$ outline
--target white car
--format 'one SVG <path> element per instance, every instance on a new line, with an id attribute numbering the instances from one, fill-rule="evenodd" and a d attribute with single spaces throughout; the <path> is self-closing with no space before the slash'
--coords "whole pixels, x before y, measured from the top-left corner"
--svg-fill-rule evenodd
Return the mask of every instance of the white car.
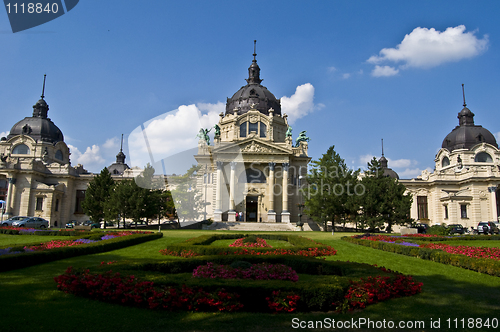
<path id="1" fill-rule="evenodd" d="M 46 220 L 42 218 L 36 217 L 27 217 L 21 220 L 15 221 L 12 224 L 13 227 L 17 227 L 36 228 L 47 228 L 49 224 L 50 223 Z"/>
<path id="2" fill-rule="evenodd" d="M 22 220 L 29 217 L 23 216 L 15 216 L 1 222 L 1 225 L 5 227 L 6 226 L 12 226 L 12 224 L 13 222 Z"/>

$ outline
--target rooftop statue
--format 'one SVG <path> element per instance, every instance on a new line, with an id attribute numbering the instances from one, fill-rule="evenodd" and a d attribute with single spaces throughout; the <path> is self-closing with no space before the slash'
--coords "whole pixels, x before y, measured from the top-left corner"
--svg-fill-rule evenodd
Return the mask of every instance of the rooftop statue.
<path id="1" fill-rule="evenodd" d="M 288 128 L 286 132 L 286 137 L 289 138 L 287 137 L 292 137 L 292 127 L 290 126 L 288 126 Z"/>
<path id="2" fill-rule="evenodd" d="M 196 136 L 197 137 L 201 139 L 205 140 L 206 144 L 209 145 L 210 145 L 210 136 L 209 138 L 208 133 L 212 130 L 210 129 L 205 129 L 201 128 Z"/>
<path id="3" fill-rule="evenodd" d="M 220 138 L 220 126 L 219 128 L 218 124 L 216 124 L 214 125 L 215 131 L 214 138 Z"/>
<path id="4" fill-rule="evenodd" d="M 294 147 L 298 147 L 302 141 L 307 142 L 311 141 L 310 140 L 310 138 L 306 136 L 306 131 L 301 131 L 299 134 L 299 135 L 296 140 L 296 146 Z"/>

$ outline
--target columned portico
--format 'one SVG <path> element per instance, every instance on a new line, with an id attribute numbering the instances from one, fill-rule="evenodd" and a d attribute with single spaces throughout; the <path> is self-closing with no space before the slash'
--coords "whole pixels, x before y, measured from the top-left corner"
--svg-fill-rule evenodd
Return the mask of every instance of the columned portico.
<path id="1" fill-rule="evenodd" d="M 282 189 L 282 207 L 281 222 L 285 223 L 289 223 L 290 221 L 290 213 L 288 210 L 288 177 L 289 163 L 283 163 L 282 166 L 283 170 Z"/>
<path id="2" fill-rule="evenodd" d="M 221 161 L 217 161 L 216 164 L 217 169 L 216 174 L 216 207 L 214 213 L 214 221 L 222 221 L 222 205 L 221 207 L 222 202 L 221 197 L 222 175 L 222 170 L 223 164 Z"/>
<path id="3" fill-rule="evenodd" d="M 229 206 L 228 217 L 228 221 L 236 221 L 236 215 L 234 198 L 235 196 L 235 183 L 236 185 L 235 178 L 235 174 L 236 162 L 230 162 L 230 167 L 231 169 L 230 174 L 230 178 L 229 199 Z"/>
<path id="4" fill-rule="evenodd" d="M 269 168 L 268 189 L 269 200 L 268 217 L 268 222 L 276 222 L 276 213 L 274 210 L 274 175 L 276 162 L 269 162 Z"/>

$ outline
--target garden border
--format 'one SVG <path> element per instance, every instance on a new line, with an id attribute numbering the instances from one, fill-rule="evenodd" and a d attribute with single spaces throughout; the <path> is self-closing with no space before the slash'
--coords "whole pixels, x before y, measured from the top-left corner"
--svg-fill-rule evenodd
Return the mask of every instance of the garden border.
<path id="1" fill-rule="evenodd" d="M 347 242 L 389 252 L 410 256 L 450 265 L 478 272 L 495 276 L 500 276 L 500 261 L 490 259 L 474 258 L 463 255 L 455 254 L 451 254 L 438 249 L 433 249 L 417 247 L 411 247 L 390 243 L 378 241 L 363 240 L 358 238 L 344 236 L 341 239 Z"/>

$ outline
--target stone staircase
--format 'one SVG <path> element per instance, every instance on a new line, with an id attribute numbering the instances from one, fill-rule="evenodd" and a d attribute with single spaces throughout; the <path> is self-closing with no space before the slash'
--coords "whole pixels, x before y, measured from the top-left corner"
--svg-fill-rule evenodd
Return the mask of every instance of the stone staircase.
<path id="1" fill-rule="evenodd" d="M 203 229 L 212 230 L 220 230 L 243 231 L 301 231 L 299 227 L 295 226 L 295 224 L 287 223 L 267 223 L 245 222 L 215 222 L 208 226 L 204 226 Z M 311 227 L 307 223 L 303 225 L 304 231 L 312 231 Z"/>

